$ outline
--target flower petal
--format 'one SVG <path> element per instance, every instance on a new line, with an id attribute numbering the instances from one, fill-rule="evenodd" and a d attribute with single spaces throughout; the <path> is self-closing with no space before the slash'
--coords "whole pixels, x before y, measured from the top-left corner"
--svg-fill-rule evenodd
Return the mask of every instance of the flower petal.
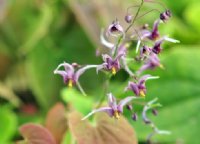
<path id="1" fill-rule="evenodd" d="M 87 70 L 92 68 L 96 68 L 99 66 L 97 65 L 87 65 L 83 67 L 78 70 L 75 74 L 75 81 L 78 81 L 79 77 Z"/>
<path id="2" fill-rule="evenodd" d="M 54 73 L 57 71 L 63 66 L 66 72 L 69 76 L 73 75 L 74 71 L 74 70 L 73 66 L 65 62 L 58 65 L 58 66 L 54 71 Z"/>
<path id="3" fill-rule="evenodd" d="M 100 39 L 101 43 L 108 48 L 111 49 L 115 46 L 113 45 L 115 44 L 111 43 L 105 39 L 103 32 L 103 29 L 101 32 Z"/>
<path id="4" fill-rule="evenodd" d="M 180 41 L 172 38 L 170 38 L 166 36 L 165 35 L 164 40 L 174 43 L 180 43 Z"/>
<path id="5" fill-rule="evenodd" d="M 145 75 L 141 77 L 139 81 L 139 85 L 142 84 L 148 80 L 153 79 L 158 79 L 160 77 L 158 76 L 153 76 L 149 75 Z"/>
<path id="6" fill-rule="evenodd" d="M 101 107 L 103 108 L 96 109 L 91 112 L 80 120 L 85 120 L 86 119 L 92 115 L 97 112 L 105 112 L 110 116 L 114 115 L 113 114 L 112 108 L 108 107 Z"/>

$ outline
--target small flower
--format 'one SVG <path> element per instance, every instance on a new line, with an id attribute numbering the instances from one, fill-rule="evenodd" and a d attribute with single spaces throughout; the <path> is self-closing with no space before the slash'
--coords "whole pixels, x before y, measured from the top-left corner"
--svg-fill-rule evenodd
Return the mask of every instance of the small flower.
<path id="1" fill-rule="evenodd" d="M 118 51 L 117 52 L 117 56 L 114 58 L 107 54 L 103 54 L 102 56 L 104 63 L 98 66 L 97 68 L 97 72 L 102 69 L 105 69 L 107 71 L 111 71 L 111 72 L 114 76 L 119 70 L 121 68 L 120 63 L 121 58 L 125 55 L 126 51 L 126 49 L 122 47 L 119 47 Z"/>
<path id="2" fill-rule="evenodd" d="M 153 27 L 151 31 L 146 28 L 141 28 L 143 29 L 139 31 L 138 34 L 134 33 L 133 34 L 131 37 L 134 37 L 138 35 L 140 36 L 140 40 L 142 40 L 146 38 L 150 39 L 151 40 L 157 40 L 155 39 L 159 38 L 160 35 L 158 29 L 158 25 L 160 24 L 160 20 L 156 20 L 154 23 Z"/>
<path id="3" fill-rule="evenodd" d="M 158 26 L 160 22 L 160 20 L 156 20 L 154 23 L 152 31 L 146 29 L 142 29 L 142 30 L 138 32 L 138 34 L 135 33 L 131 36 L 132 38 L 136 36 L 137 35 L 139 35 L 139 39 L 137 43 L 136 49 L 136 53 L 137 53 L 140 47 L 141 41 L 145 39 L 146 38 L 150 39 L 148 40 L 152 40 L 154 41 L 160 37 L 159 31 L 158 30 Z"/>
<path id="4" fill-rule="evenodd" d="M 157 76 L 146 75 L 142 76 L 137 82 L 129 82 L 127 88 L 126 86 L 125 91 L 130 90 L 134 92 L 136 96 L 138 96 L 145 97 L 146 93 L 146 89 L 145 82 L 150 79 L 156 79 L 160 77 Z"/>
<path id="5" fill-rule="evenodd" d="M 158 54 L 152 53 L 151 53 L 148 58 L 147 58 L 145 62 L 137 72 L 139 74 L 145 70 L 150 69 L 156 69 L 154 68 L 159 67 L 163 69 L 164 69 L 163 65 L 161 64 L 159 59 L 157 55 Z"/>
<path id="6" fill-rule="evenodd" d="M 146 56 L 147 56 L 151 53 L 152 49 L 149 47 L 145 45 L 140 49 L 140 58 L 142 59 Z"/>
<path id="7" fill-rule="evenodd" d="M 161 44 L 165 41 L 168 41 L 174 43 L 179 43 L 180 41 L 170 38 L 167 36 L 163 36 L 162 38 L 156 41 L 152 49 L 152 50 L 155 54 L 159 54 L 162 50 Z"/>
<path id="8" fill-rule="evenodd" d="M 104 69 L 108 71 L 112 71 L 110 72 L 114 75 L 119 71 L 120 67 L 120 59 L 122 55 L 119 55 L 114 59 L 110 56 L 106 54 L 104 54 L 103 57 L 104 63 L 105 61 L 104 65 Z"/>
<path id="9" fill-rule="evenodd" d="M 119 119 L 121 114 L 123 113 L 123 107 L 129 102 L 134 99 L 137 99 L 137 97 L 131 96 L 129 96 L 123 99 L 117 104 L 116 98 L 110 93 L 108 95 L 108 106 L 106 107 L 102 107 L 98 109 L 96 109 L 91 112 L 83 118 L 81 119 L 84 120 L 86 119 L 95 113 L 98 112 L 105 112 L 111 117 L 115 117 L 113 118 Z"/>
<path id="10" fill-rule="evenodd" d="M 84 67 L 81 68 L 75 72 L 75 67 L 76 67 L 79 65 L 75 63 L 71 64 L 69 64 L 65 62 L 63 63 L 62 63 L 59 65 L 58 66 L 54 71 L 54 74 L 58 74 L 62 76 L 63 78 L 64 83 L 68 85 L 69 87 L 73 87 L 72 86 L 77 84 L 79 77 L 87 70 L 91 68 L 95 68 L 98 66 L 96 65 L 88 65 Z M 64 67 L 64 70 L 60 70 L 61 67 Z"/>
<path id="11" fill-rule="evenodd" d="M 166 10 L 166 11 L 160 14 L 160 19 L 165 22 L 169 19 L 172 15 L 170 10 Z"/>
<path id="12" fill-rule="evenodd" d="M 122 26 L 120 25 L 118 20 L 117 19 L 114 21 L 113 22 L 111 25 L 110 24 L 107 30 L 107 36 L 111 36 L 109 35 L 116 37 L 118 37 L 120 35 L 124 35 L 124 31 Z"/>

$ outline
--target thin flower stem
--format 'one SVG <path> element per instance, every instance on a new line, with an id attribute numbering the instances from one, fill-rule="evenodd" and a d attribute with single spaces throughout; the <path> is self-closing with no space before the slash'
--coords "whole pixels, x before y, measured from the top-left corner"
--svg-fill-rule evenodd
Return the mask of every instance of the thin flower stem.
<path id="1" fill-rule="evenodd" d="M 84 96 L 88 96 L 87 95 L 82 87 L 78 81 L 77 84 L 77 85 L 79 89 Z"/>
<path id="2" fill-rule="evenodd" d="M 124 36 L 128 31 L 134 24 L 139 13 L 143 5 L 144 1 L 145 0 L 142 0 L 140 6 L 139 6 L 137 11 L 130 25 L 126 28 L 125 33 L 125 34 L 120 36 L 118 40 L 116 45 L 115 46 L 115 50 L 116 48 L 115 53 L 116 55 L 118 47 L 121 42 L 121 41 Z"/>
<path id="3" fill-rule="evenodd" d="M 149 11 L 148 11 L 143 14 L 139 16 L 138 16 L 136 20 L 140 19 L 141 18 L 149 13 L 153 12 L 154 11 L 158 12 L 160 15 L 161 12 L 157 9 L 153 9 Z"/>

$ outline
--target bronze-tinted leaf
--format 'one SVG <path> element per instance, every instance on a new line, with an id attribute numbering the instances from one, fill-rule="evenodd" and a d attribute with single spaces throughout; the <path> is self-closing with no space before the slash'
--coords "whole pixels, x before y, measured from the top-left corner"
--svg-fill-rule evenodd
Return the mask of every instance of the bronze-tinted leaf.
<path id="1" fill-rule="evenodd" d="M 26 138 L 27 143 L 30 144 L 56 144 L 55 140 L 51 134 L 47 129 L 42 126 L 38 124 L 35 124 L 30 123 L 26 124 L 20 127 L 20 132 L 24 138 L 25 140 Z"/>
<path id="2" fill-rule="evenodd" d="M 122 117 L 118 120 L 111 118 L 105 114 L 103 113 L 97 114 L 95 127 L 94 125 L 93 127 L 87 120 L 83 121 L 81 120 L 82 116 L 78 113 L 74 112 L 69 115 L 69 127 L 72 133 L 77 141 L 78 144 L 137 144 L 137 141 L 135 133 L 133 129 L 129 123 Z"/>
<path id="3" fill-rule="evenodd" d="M 67 128 L 67 119 L 65 117 L 65 108 L 63 104 L 61 103 L 57 103 L 56 105 L 52 107 L 48 113 L 46 120 L 46 121 L 45 125 L 48 130 L 52 133 L 55 138 L 56 142 L 59 144 L 61 141 L 63 137 L 63 134 L 66 132 Z"/>

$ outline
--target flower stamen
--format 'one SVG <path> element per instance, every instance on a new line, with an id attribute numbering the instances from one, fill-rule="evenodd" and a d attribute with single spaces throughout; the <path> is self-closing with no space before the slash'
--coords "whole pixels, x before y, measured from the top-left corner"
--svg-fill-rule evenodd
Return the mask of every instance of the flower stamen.
<path id="1" fill-rule="evenodd" d="M 118 111 L 114 111 L 114 116 L 113 114 L 114 118 L 119 119 L 120 117 L 119 112 Z"/>
<path id="2" fill-rule="evenodd" d="M 145 97 L 145 94 L 143 90 L 140 90 L 139 94 L 141 95 L 139 96 Z"/>
<path id="3" fill-rule="evenodd" d="M 113 75 L 116 75 L 117 72 L 115 67 L 111 67 L 113 68 L 111 70 Z"/>
<path id="4" fill-rule="evenodd" d="M 68 83 L 68 87 L 73 87 L 73 81 L 70 79 Z"/>

